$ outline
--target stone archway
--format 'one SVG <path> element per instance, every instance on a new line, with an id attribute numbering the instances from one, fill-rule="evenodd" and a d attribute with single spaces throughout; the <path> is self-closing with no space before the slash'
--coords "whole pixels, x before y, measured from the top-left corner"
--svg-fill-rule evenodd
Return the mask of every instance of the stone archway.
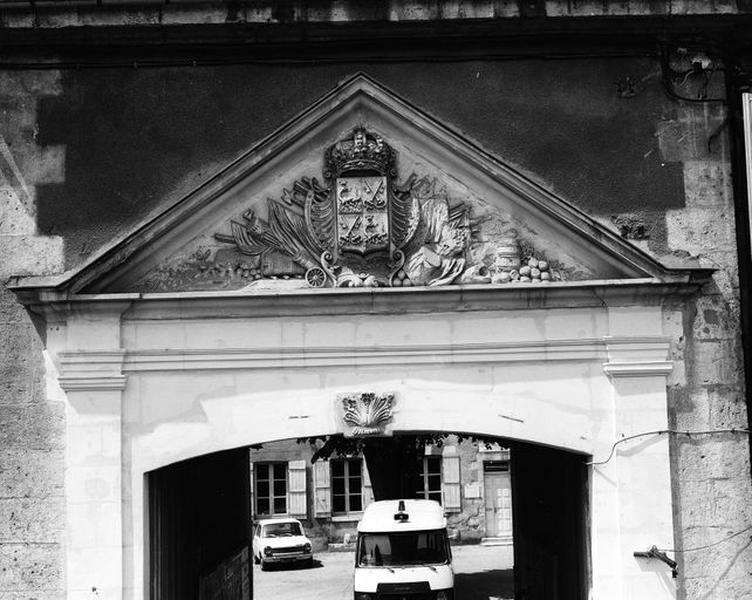
<path id="1" fill-rule="evenodd" d="M 396 398 L 394 430 L 468 431 L 600 457 L 610 456 L 620 437 L 646 433 L 638 451 L 589 466 L 591 572 L 585 587 L 597 598 L 675 598 L 675 589 L 667 569 L 643 569 L 633 551 L 673 545 L 668 440 L 651 432 L 667 429 L 666 376 L 672 368 L 665 315 L 679 316 L 683 297 L 696 291 L 709 274 L 701 269 L 667 269 L 564 201 L 362 74 L 345 82 L 165 212 L 149 220 L 76 270 L 58 277 L 17 281 L 12 289 L 37 317 L 48 349 L 50 395 L 66 402 L 67 587 L 71 598 L 97 587 L 101 598 L 136 600 L 150 597 L 145 572 L 144 474 L 182 460 L 265 441 L 342 431 L 343 424 L 334 404 L 339 393 L 388 392 Z M 361 200 L 376 207 L 371 215 L 340 188 L 343 183 L 358 188 Z M 356 229 L 375 244 L 373 248 L 349 234 Z M 326 189 L 314 179 L 320 175 L 333 186 Z"/>
<path id="2" fill-rule="evenodd" d="M 564 309 L 488 308 L 489 296 L 476 305 L 465 300 L 462 311 L 387 315 L 372 312 L 372 294 L 368 294 L 368 311 L 353 310 L 349 318 L 323 318 L 317 314 L 272 319 L 245 314 L 217 320 L 216 311 L 238 312 L 240 298 L 181 303 L 181 311 L 163 300 L 111 301 L 81 299 L 64 324 L 49 327 L 47 342 L 67 404 L 68 467 L 67 471 L 70 590 L 97 588 L 112 598 L 149 598 L 144 569 L 145 546 L 144 477 L 147 472 L 184 459 L 264 441 L 342 431 L 344 426 L 335 410 L 336 396 L 347 391 L 388 391 L 396 395 L 395 430 L 469 431 L 574 451 L 600 459 L 609 455 L 617 433 L 666 429 L 667 340 L 653 334 L 660 329 L 661 310 L 645 294 L 645 306 L 602 306 L 600 295 Z M 618 453 L 606 464 L 590 468 L 590 527 L 587 540 L 593 554 L 590 586 L 595 594 L 618 598 L 624 589 L 643 589 L 646 598 L 672 598 L 665 573 L 643 572 L 623 555 L 655 543 L 668 544 L 673 537 L 667 439 L 655 435 L 645 440 L 639 453 L 626 457 Z M 286 341 L 295 331 L 299 337 L 295 352 Z M 98 556 L 82 569 L 81 556 Z M 416 289 L 413 307 L 425 297 Z M 202 349 L 190 344 L 193 339 L 205 340 Z"/>

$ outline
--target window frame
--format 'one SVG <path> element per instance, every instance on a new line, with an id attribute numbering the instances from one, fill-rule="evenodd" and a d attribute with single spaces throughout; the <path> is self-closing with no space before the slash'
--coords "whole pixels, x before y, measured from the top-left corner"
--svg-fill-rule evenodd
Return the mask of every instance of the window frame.
<path id="1" fill-rule="evenodd" d="M 289 490 L 288 475 L 288 464 L 283 461 L 264 461 L 254 463 L 254 511 L 257 517 L 270 517 L 288 515 L 288 494 Z M 268 495 L 260 495 L 258 486 L 261 472 L 265 467 L 267 475 L 268 491 Z M 284 493 L 280 495 L 276 494 L 274 490 L 274 483 L 281 481 L 284 485 Z M 269 512 L 259 512 L 259 500 L 265 500 L 268 504 L 269 508 Z M 275 509 L 275 504 L 278 499 L 284 500 L 284 512 L 278 512 Z M 274 476 L 275 466 L 282 466 L 283 470 L 283 475 L 280 479 Z"/>
<path id="2" fill-rule="evenodd" d="M 443 506 L 443 492 L 442 455 L 431 455 L 425 455 L 419 458 L 418 473 L 418 477 L 422 483 L 422 490 L 416 490 L 416 498 L 437 500 L 440 506 Z M 435 490 L 430 487 L 430 477 L 438 475 L 438 486 Z M 435 462 L 438 466 L 438 471 L 432 472 L 427 469 L 430 462 Z"/>
<path id="3" fill-rule="evenodd" d="M 355 456 L 331 459 L 330 462 L 331 515 L 334 517 L 355 514 L 359 514 L 363 512 L 363 505 L 365 496 L 363 482 L 363 458 Z M 360 486 L 359 492 L 355 493 L 350 490 L 350 479 L 355 479 L 359 480 Z M 351 497 L 358 496 L 360 499 L 360 508 L 354 511 L 351 506 Z M 344 497 L 344 512 L 336 510 L 336 497 Z M 334 470 L 334 464 L 343 464 L 343 476 L 335 475 Z M 344 483 L 344 494 L 336 493 L 337 481 L 341 479 Z M 357 461 L 358 466 L 358 470 L 357 474 L 351 473 L 351 465 Z"/>

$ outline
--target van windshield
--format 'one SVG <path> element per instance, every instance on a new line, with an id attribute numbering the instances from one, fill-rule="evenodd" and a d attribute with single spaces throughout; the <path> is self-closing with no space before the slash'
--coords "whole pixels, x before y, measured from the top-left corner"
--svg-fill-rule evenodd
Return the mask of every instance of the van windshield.
<path id="1" fill-rule="evenodd" d="M 445 530 L 420 531 L 393 533 L 360 533 L 357 551 L 356 564 L 360 566 L 403 566 L 410 565 L 443 564 L 448 563 L 448 554 Z"/>

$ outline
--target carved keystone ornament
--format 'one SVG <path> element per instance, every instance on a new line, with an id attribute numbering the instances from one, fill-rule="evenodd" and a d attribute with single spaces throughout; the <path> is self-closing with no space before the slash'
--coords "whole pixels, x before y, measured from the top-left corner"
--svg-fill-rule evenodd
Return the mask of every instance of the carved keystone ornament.
<path id="1" fill-rule="evenodd" d="M 402 184 L 396 182 L 396 152 L 377 134 L 358 126 L 348 135 L 325 150 L 323 185 L 315 178 L 303 177 L 283 192 L 280 199 L 268 199 L 268 216 L 265 222 L 251 208 L 242 214 L 242 221 L 230 221 L 231 234 L 215 233 L 215 240 L 234 245 L 238 253 L 250 257 L 265 268 L 243 268 L 254 278 L 304 278 L 309 287 L 380 287 L 441 286 L 450 284 L 528 282 L 544 283 L 562 278 L 560 271 L 552 268 L 544 256 L 535 256 L 530 247 L 524 250 L 515 230 L 510 228 L 497 238 L 494 252 L 474 257 L 471 247 L 480 243 L 480 220 L 472 219 L 472 208 L 464 202 L 452 202 L 436 180 L 411 174 Z"/>
<path id="2" fill-rule="evenodd" d="M 341 408 L 343 421 L 345 425 L 345 437 L 366 437 L 391 435 L 391 424 L 394 414 L 394 394 L 377 394 L 373 392 L 345 393 L 337 396 L 337 402 Z"/>

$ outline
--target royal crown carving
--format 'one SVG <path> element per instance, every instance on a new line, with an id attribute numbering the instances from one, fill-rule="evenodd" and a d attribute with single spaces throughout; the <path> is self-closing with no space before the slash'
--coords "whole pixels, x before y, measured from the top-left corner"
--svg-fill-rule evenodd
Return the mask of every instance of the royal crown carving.
<path id="1" fill-rule="evenodd" d="M 324 179 L 331 180 L 345 173 L 355 171 L 372 171 L 377 173 L 386 174 L 392 177 L 396 176 L 394 169 L 395 156 L 393 150 L 379 135 L 369 132 L 365 128 L 356 127 L 350 136 L 337 142 L 326 151 Z"/>

